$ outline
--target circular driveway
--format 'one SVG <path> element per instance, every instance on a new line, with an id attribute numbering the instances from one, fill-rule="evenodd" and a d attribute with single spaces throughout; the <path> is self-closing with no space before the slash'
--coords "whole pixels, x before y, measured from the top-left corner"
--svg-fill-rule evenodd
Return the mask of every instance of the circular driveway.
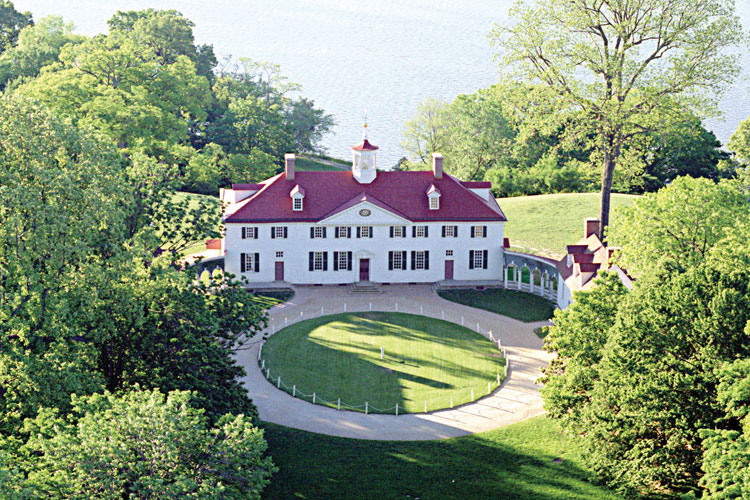
<path id="1" fill-rule="evenodd" d="M 248 372 L 243 382 L 258 409 L 262 420 L 312 432 L 351 438 L 385 440 L 418 440 L 441 439 L 486 431 L 520 421 L 543 412 L 539 386 L 535 381 L 551 358 L 542 348 L 542 342 L 532 330 L 548 322 L 525 323 L 503 316 L 451 302 L 440 298 L 429 285 L 389 285 L 382 288 L 385 293 L 375 294 L 350 293 L 346 286 L 297 286 L 292 300 L 269 309 L 269 325 L 265 332 L 272 334 L 289 324 L 305 319 L 348 311 L 396 311 L 440 318 L 475 329 L 486 335 L 491 331 L 494 338 L 501 341 L 510 365 L 508 375 L 502 385 L 489 395 L 463 406 L 424 414 L 388 415 L 341 411 L 300 400 L 278 389 L 267 380 L 257 363 L 260 344 L 255 342 L 250 349 L 236 353 L 237 360 Z"/>

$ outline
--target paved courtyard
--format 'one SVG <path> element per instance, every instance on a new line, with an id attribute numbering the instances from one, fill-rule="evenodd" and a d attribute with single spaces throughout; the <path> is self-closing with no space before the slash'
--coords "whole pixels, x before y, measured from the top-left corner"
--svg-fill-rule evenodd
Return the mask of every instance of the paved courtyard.
<path id="1" fill-rule="evenodd" d="M 248 374 L 243 381 L 258 409 L 262 420 L 312 432 L 352 438 L 386 440 L 418 440 L 441 439 L 485 431 L 510 424 L 543 413 L 542 402 L 535 380 L 542 374 L 540 370 L 552 357 L 542 349 L 542 342 L 532 330 L 548 322 L 526 323 L 441 299 L 429 285 L 391 285 L 383 287 L 384 294 L 352 294 L 344 286 L 304 286 L 296 288 L 296 294 L 291 301 L 272 308 L 269 312 L 269 334 L 300 320 L 348 311 L 396 311 L 440 318 L 475 329 L 486 335 L 490 331 L 506 350 L 510 368 L 505 382 L 491 394 L 466 405 L 425 414 L 387 415 L 340 411 L 294 398 L 268 381 L 257 364 L 259 343 L 237 354 L 238 361 L 246 368 Z"/>

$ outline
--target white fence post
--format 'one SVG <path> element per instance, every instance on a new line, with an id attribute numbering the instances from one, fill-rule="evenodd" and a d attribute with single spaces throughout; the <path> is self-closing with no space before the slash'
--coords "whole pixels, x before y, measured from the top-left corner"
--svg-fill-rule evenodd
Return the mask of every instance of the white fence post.
<path id="1" fill-rule="evenodd" d="M 368 403 L 366 400 L 365 409 L 365 413 L 367 416 L 368 412 Z"/>
<path id="2" fill-rule="evenodd" d="M 348 311 L 347 310 L 347 305 L 348 304 L 344 303 L 344 312 Z"/>
<path id="3" fill-rule="evenodd" d="M 261 367 L 262 371 L 265 370 L 265 361 L 263 358 L 262 362 L 262 366 Z"/>
<path id="4" fill-rule="evenodd" d="M 293 397 L 296 397 L 296 385 L 297 384 L 293 385 Z"/>
<path id="5" fill-rule="evenodd" d="M 453 408 L 454 406 L 453 402 L 453 398 L 451 395 L 450 403 L 450 407 Z"/>
<path id="6" fill-rule="evenodd" d="M 500 376 L 498 372 L 497 377 L 497 384 L 499 387 L 500 383 Z"/>
<path id="7" fill-rule="evenodd" d="M 270 368 L 268 368 L 267 371 L 266 375 L 268 380 L 270 380 Z"/>
<path id="8" fill-rule="evenodd" d="M 277 384 L 277 388 L 280 388 L 280 376 L 278 376 Z"/>
<path id="9" fill-rule="evenodd" d="M 340 402 L 340 398 L 338 398 L 337 403 L 337 409 L 340 410 L 341 403 Z"/>
<path id="10" fill-rule="evenodd" d="M 488 386 L 486 387 L 488 387 L 487 394 L 489 395 L 491 392 L 491 384 L 492 383 L 488 382 Z"/>
<path id="11" fill-rule="evenodd" d="M 508 365 L 508 363 L 506 359 L 506 363 L 504 367 L 504 376 L 507 377 Z"/>
<path id="12" fill-rule="evenodd" d="M 397 417 L 398 415 L 399 406 L 397 402 L 396 407 L 396 411 L 395 413 Z"/>
<path id="13" fill-rule="evenodd" d="M 370 302 L 369 305 L 369 311 L 372 311 L 372 302 Z"/>
<path id="14" fill-rule="evenodd" d="M 315 404 L 316 400 L 316 394 L 314 391 L 313 396 L 312 404 Z"/>
<path id="15" fill-rule="evenodd" d="M 300 318 L 303 319 L 304 317 L 304 311 L 301 311 L 300 314 Z"/>
<path id="16" fill-rule="evenodd" d="M 474 401 L 475 399 L 474 395 L 474 391 L 472 388 L 471 393 L 471 400 Z"/>
<path id="17" fill-rule="evenodd" d="M 424 404 L 424 413 L 427 413 L 427 401 L 425 401 Z"/>
<path id="18" fill-rule="evenodd" d="M 476 330 L 478 334 L 480 331 L 479 323 L 477 321 L 476 326 Z"/>
<path id="19" fill-rule="evenodd" d="M 284 320 L 285 326 L 289 325 L 288 324 L 288 317 L 285 317 Z"/>

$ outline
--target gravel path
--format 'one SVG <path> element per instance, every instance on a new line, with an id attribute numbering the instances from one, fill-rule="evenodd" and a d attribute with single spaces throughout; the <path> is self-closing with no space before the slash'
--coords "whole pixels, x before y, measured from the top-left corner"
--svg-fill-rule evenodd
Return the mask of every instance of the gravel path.
<path id="1" fill-rule="evenodd" d="M 259 344 L 237 354 L 238 361 L 246 368 L 248 374 L 243 381 L 258 409 L 262 420 L 317 433 L 353 438 L 384 440 L 419 440 L 442 439 L 485 431 L 510 424 L 543 413 L 542 402 L 535 380 L 541 375 L 540 369 L 549 362 L 551 355 L 542 350 L 542 342 L 532 331 L 537 327 L 548 323 L 525 323 L 503 316 L 451 302 L 440 298 L 429 285 L 383 286 L 384 294 L 354 294 L 341 286 L 297 287 L 293 300 L 270 309 L 269 333 L 277 331 L 287 323 L 333 313 L 362 311 L 395 311 L 420 314 L 438 318 L 460 324 L 462 316 L 465 326 L 475 329 L 478 322 L 481 333 L 491 331 L 494 337 L 500 339 L 510 361 L 510 369 L 504 383 L 491 394 L 466 405 L 424 414 L 386 415 L 341 411 L 303 401 L 279 390 L 267 380 L 257 364 Z"/>

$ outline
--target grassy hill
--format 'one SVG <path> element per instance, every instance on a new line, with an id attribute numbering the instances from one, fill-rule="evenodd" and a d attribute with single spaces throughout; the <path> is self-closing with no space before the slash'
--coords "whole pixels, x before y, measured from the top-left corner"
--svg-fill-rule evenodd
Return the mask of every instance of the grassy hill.
<path id="1" fill-rule="evenodd" d="M 505 236 L 510 239 L 511 249 L 534 254 L 558 258 L 563 256 L 565 246 L 576 242 L 582 237 L 584 217 L 598 217 L 600 194 L 596 193 L 565 193 L 496 199 L 508 220 L 505 226 Z M 612 208 L 633 203 L 638 195 L 612 194 Z"/>
<path id="2" fill-rule="evenodd" d="M 437 441 L 371 441 L 325 436 L 268 423 L 263 424 L 269 445 L 269 452 L 279 469 L 262 495 L 263 499 L 372 499 L 477 500 L 482 499 L 547 500 L 622 499 L 617 494 L 592 482 L 593 474 L 584 464 L 581 442 L 562 433 L 555 422 L 541 416 L 502 428 L 469 436 Z"/>

